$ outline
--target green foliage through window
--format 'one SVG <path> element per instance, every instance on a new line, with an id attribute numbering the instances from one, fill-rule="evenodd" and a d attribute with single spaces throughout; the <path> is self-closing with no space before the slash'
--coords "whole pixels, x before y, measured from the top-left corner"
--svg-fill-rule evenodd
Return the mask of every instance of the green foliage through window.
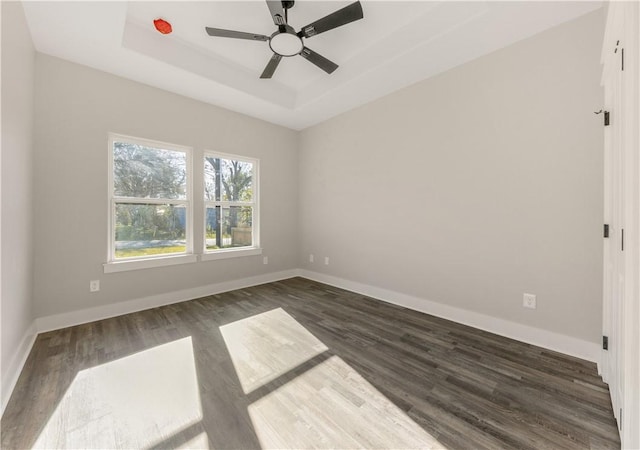
<path id="1" fill-rule="evenodd" d="M 114 140 L 112 149 L 113 165 L 113 211 L 115 215 L 114 228 L 113 256 L 117 259 L 179 253 L 185 253 L 187 248 L 188 190 L 187 152 L 173 149 L 165 149 L 162 144 L 151 146 L 124 140 Z"/>
<path id="2" fill-rule="evenodd" d="M 114 179 L 114 194 L 117 196 L 139 198 L 153 198 L 186 199 L 186 154 L 182 152 L 152 148 L 136 144 L 124 142 L 115 142 L 113 151 Z"/>
<path id="3" fill-rule="evenodd" d="M 254 163 L 237 159 L 220 157 L 213 155 L 206 155 L 204 161 L 204 195 L 206 206 L 206 227 L 205 231 L 206 249 L 211 250 L 234 247 L 244 247 L 253 245 L 253 214 L 255 202 L 254 193 Z"/>

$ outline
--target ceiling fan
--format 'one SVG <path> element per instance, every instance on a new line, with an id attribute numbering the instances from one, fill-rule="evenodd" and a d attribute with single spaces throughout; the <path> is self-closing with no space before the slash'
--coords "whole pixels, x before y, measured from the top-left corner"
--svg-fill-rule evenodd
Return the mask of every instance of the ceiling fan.
<path id="1" fill-rule="evenodd" d="M 319 34 L 363 18 L 363 12 L 361 4 L 357 1 L 318 20 L 304 27 L 297 33 L 288 23 L 288 10 L 294 6 L 295 1 L 291 0 L 285 1 L 275 1 L 267 0 L 266 2 L 274 23 L 279 28 L 271 36 L 209 27 L 205 27 L 207 34 L 211 36 L 261 41 L 268 41 L 273 54 L 259 78 L 267 79 L 272 77 L 282 58 L 299 55 L 330 74 L 337 69 L 338 65 L 305 46 L 303 39 L 310 38 Z"/>

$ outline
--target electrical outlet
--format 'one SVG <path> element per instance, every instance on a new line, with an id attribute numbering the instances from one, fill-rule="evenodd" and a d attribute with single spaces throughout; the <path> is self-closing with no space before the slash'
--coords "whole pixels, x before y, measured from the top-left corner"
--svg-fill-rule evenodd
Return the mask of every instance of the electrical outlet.
<path id="1" fill-rule="evenodd" d="M 523 296 L 523 307 L 531 309 L 536 309 L 537 304 L 536 301 L 536 296 L 537 295 L 524 293 Z"/>
<path id="2" fill-rule="evenodd" d="M 90 283 L 90 292 L 96 292 L 100 290 L 100 281 L 98 280 L 91 280 Z"/>
<path id="3" fill-rule="evenodd" d="M 314 262 L 314 254 L 309 254 L 309 262 L 312 263 Z"/>
<path id="4" fill-rule="evenodd" d="M 268 264 L 268 256 L 264 256 L 263 259 L 263 264 L 266 265 Z"/>
<path id="5" fill-rule="evenodd" d="M 329 257 L 325 257 L 324 259 L 324 263 L 325 265 L 329 265 Z"/>

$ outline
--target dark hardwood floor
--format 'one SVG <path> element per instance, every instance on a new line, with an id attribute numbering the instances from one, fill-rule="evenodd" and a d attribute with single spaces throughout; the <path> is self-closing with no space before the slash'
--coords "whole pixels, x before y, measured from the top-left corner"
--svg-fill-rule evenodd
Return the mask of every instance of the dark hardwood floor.
<path id="1" fill-rule="evenodd" d="M 0 424 L 2 448 L 243 448 L 436 448 L 459 449 L 500 448 L 559 449 L 620 448 L 606 384 L 598 377 L 595 364 L 300 278 L 294 278 L 46 333 L 38 336 Z"/>

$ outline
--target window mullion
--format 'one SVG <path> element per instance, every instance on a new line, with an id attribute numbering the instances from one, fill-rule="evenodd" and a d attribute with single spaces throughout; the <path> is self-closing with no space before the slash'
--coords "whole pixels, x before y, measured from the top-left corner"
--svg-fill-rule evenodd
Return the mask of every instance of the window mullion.
<path id="1" fill-rule="evenodd" d="M 252 202 L 239 202 L 219 201 L 205 201 L 205 205 L 209 207 L 221 206 L 226 208 L 231 207 L 255 207 L 256 204 Z"/>
<path id="2" fill-rule="evenodd" d="M 148 198 L 126 197 L 113 197 L 113 200 L 117 203 L 147 204 L 163 205 L 167 204 L 176 205 L 187 205 L 191 202 L 187 199 L 164 199 Z"/>

